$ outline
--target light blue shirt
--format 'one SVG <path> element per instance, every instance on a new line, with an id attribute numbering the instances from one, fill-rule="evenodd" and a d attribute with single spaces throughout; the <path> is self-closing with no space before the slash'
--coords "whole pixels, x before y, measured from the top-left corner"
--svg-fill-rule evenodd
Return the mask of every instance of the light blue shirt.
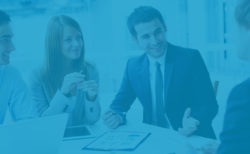
<path id="1" fill-rule="evenodd" d="M 7 65 L 3 65 L 5 66 L 0 66 L 0 123 L 1 125 L 4 121 L 7 109 L 9 108 L 9 110 L 14 121 L 18 120 L 35 117 L 36 115 L 36 111 L 35 113 L 33 106 L 32 108 L 32 103 L 30 99 L 28 89 L 19 72 L 11 66 Z"/>

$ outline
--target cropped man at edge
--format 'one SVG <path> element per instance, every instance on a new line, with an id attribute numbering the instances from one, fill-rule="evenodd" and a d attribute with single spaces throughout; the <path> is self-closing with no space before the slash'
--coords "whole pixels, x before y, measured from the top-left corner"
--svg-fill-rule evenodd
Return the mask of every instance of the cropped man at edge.
<path id="1" fill-rule="evenodd" d="M 32 104 L 30 99 L 28 89 L 22 78 L 20 74 L 15 68 L 10 65 L 9 66 L 10 60 L 10 55 L 15 49 L 14 44 L 13 46 L 12 39 L 13 35 L 12 30 L 10 26 L 11 19 L 10 18 L 6 13 L 0 10 L 0 123 L 1 125 L 4 121 L 7 109 L 9 109 L 11 116 L 13 121 L 21 120 L 22 119 L 31 118 L 36 116 L 36 112 L 34 111 L 33 110 Z"/>

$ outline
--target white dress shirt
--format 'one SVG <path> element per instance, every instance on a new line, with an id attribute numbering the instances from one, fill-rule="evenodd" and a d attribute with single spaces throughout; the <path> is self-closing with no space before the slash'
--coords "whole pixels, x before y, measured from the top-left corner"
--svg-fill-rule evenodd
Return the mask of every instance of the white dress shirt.
<path id="1" fill-rule="evenodd" d="M 152 101 L 152 113 L 153 119 L 152 117 L 153 123 L 156 123 L 157 119 L 156 103 L 155 89 L 155 81 L 156 67 L 156 63 L 157 61 L 160 65 L 160 67 L 163 79 L 163 85 L 165 85 L 165 62 L 167 50 L 164 53 L 164 55 L 158 58 L 157 59 L 152 57 L 153 56 L 147 55 L 147 56 L 149 60 L 149 75 L 151 91 Z M 170 122 L 167 117 L 167 115 L 165 112 L 165 117 L 169 124 L 170 128 L 172 128 Z M 165 86 L 163 86 L 163 93 L 165 92 Z M 163 97 L 164 103 L 165 103 L 165 95 L 163 94 L 164 99 Z M 165 106 L 165 104 L 163 105 Z"/>

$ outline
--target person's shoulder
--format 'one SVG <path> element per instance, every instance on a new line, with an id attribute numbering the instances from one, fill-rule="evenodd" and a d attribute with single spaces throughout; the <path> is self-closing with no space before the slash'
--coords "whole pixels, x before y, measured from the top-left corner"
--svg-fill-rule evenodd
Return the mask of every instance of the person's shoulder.
<path id="1" fill-rule="evenodd" d="M 197 49 L 182 47 L 178 46 L 174 46 L 174 49 L 175 47 L 178 53 L 183 55 L 186 56 L 192 56 L 200 54 L 200 53 Z"/>
<path id="2" fill-rule="evenodd" d="M 197 52 L 197 50 L 189 47 L 184 47 L 180 45 L 176 45 L 168 42 L 168 47 L 167 48 L 171 50 L 173 50 L 177 52 L 184 53 L 186 53 L 191 52 L 189 53 Z"/>
<path id="3" fill-rule="evenodd" d="M 248 79 L 246 80 L 241 83 L 237 85 L 232 89 L 228 98 L 228 107 L 235 108 L 235 106 L 241 107 L 239 106 L 241 106 L 245 108 L 246 106 L 250 107 L 250 97 L 249 93 L 250 89 L 250 79 Z"/>
<path id="4" fill-rule="evenodd" d="M 21 74 L 19 70 L 15 67 L 11 65 L 8 65 L 4 66 L 3 74 L 4 82 L 11 85 L 8 86 L 15 86 L 19 85 L 23 83 L 23 79 Z"/>
<path id="5" fill-rule="evenodd" d="M 248 79 L 235 86 L 232 90 L 230 94 L 230 97 L 234 97 L 247 96 L 249 95 L 250 87 L 250 78 L 248 78 Z M 249 98 L 250 100 L 250 95 Z"/>
<path id="6" fill-rule="evenodd" d="M 168 54 L 166 54 L 172 58 L 170 59 L 176 59 L 174 60 L 184 62 L 187 61 L 196 61 L 202 59 L 200 53 L 197 49 L 187 48 L 179 46 L 174 45 L 169 43 L 168 46 L 168 50 L 166 51 L 170 53 Z"/>
<path id="7" fill-rule="evenodd" d="M 238 88 L 242 87 L 246 87 L 250 88 L 250 78 L 249 78 L 245 80 L 236 86 Z"/>
<path id="8" fill-rule="evenodd" d="M 147 61 L 147 57 L 145 53 L 144 54 L 137 56 L 132 57 L 128 59 L 128 64 L 134 66 L 138 66 L 136 65 L 141 64 L 145 62 L 146 59 Z"/>

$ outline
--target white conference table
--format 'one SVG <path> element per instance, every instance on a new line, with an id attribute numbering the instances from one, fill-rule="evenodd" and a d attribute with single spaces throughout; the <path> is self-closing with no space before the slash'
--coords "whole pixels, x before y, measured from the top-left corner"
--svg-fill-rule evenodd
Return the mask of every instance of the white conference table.
<path id="1" fill-rule="evenodd" d="M 94 138 L 73 140 L 67 141 L 63 141 L 61 145 L 59 154 L 166 154 L 181 153 L 182 149 L 184 149 L 188 145 L 192 145 L 195 149 L 199 149 L 201 146 L 211 142 L 213 142 L 213 140 L 197 136 L 187 137 L 182 136 L 175 131 L 168 129 L 158 127 L 146 124 L 138 124 L 128 123 L 127 125 L 119 127 L 117 130 L 121 131 L 122 130 L 131 131 L 150 132 L 151 134 L 142 144 L 133 151 L 96 151 L 82 150 L 82 148 L 92 141 L 94 140 Z M 96 135 L 101 134 L 109 130 L 100 122 L 90 127 L 90 128 Z"/>

